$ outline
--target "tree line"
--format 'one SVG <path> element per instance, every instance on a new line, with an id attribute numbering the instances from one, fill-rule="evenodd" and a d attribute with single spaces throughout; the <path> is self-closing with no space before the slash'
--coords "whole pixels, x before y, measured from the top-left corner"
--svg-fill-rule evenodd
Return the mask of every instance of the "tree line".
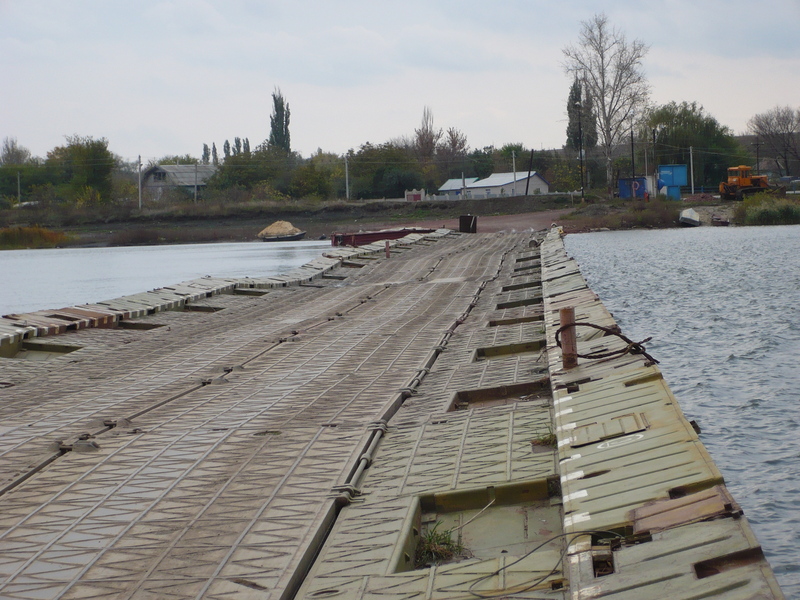
<path id="1" fill-rule="evenodd" d="M 203 145 L 200 157 L 168 155 L 148 164 L 213 164 L 218 168 L 202 194 L 212 199 L 285 199 L 314 198 L 322 200 L 341 198 L 361 199 L 402 197 L 406 190 L 425 188 L 430 194 L 450 178 L 489 176 L 492 172 L 536 171 L 550 183 L 552 190 L 569 191 L 583 188 L 612 189 L 618 178 L 652 173 L 656 164 L 688 164 L 691 156 L 697 185 L 715 188 L 725 178 L 728 166 L 753 163 L 757 155 L 762 167 L 778 175 L 800 175 L 800 109 L 779 106 L 754 116 L 748 123 L 748 132 L 756 139 L 748 148 L 742 145 L 727 128 L 695 102 L 671 102 L 657 107 L 649 102 L 649 85 L 642 69 L 649 47 L 639 40 L 628 41 L 624 33 L 612 27 L 604 13 L 582 22 L 577 42 L 564 48 L 562 68 L 572 81 L 566 104 L 567 126 L 563 148 L 537 151 L 518 143 L 470 149 L 466 135 L 456 127 L 438 128 L 430 108 L 425 106 L 419 126 L 411 134 L 379 143 L 366 142 L 342 155 L 319 150 L 305 158 L 291 148 L 289 103 L 278 88 L 273 91 L 269 136 L 253 148 L 247 136 L 223 141 L 221 156 L 215 142 Z M 126 162 L 110 151 L 107 140 L 75 135 L 42 158 L 35 157 L 15 139 L 6 137 L 0 149 L 0 206 L 9 206 L 19 200 L 83 206 L 136 198 L 139 164 Z"/>

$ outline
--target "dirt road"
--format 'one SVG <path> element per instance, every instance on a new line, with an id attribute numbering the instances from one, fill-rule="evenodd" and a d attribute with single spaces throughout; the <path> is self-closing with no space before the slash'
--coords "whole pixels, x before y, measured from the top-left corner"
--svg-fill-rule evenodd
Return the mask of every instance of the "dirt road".
<path id="1" fill-rule="evenodd" d="M 521 231 L 530 229 L 535 231 L 549 228 L 554 222 L 558 223 L 562 216 L 570 213 L 574 209 L 560 209 L 554 210 L 515 214 L 482 216 L 478 214 L 477 227 L 479 233 L 493 233 L 503 231 Z M 371 221 L 360 227 L 358 222 L 354 222 L 355 231 L 362 227 L 365 231 L 389 228 L 396 228 L 405 226 L 438 228 L 443 227 L 455 230 L 459 230 L 459 218 L 448 218 L 439 220 L 401 221 Z"/>

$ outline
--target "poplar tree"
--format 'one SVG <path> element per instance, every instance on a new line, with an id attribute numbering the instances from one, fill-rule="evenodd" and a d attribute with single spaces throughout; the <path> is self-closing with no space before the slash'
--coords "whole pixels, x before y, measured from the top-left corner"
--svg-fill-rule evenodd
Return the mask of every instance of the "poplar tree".
<path id="1" fill-rule="evenodd" d="M 290 111 L 289 106 L 278 87 L 272 94 L 273 104 L 273 111 L 270 120 L 270 134 L 268 142 L 269 147 L 278 149 L 288 155 L 291 151 L 289 126 L 290 118 Z"/>
<path id="2" fill-rule="evenodd" d="M 571 86 L 567 106 L 568 119 L 566 148 L 578 150 L 580 146 L 579 129 L 583 132 L 583 150 L 594 148 L 597 144 L 597 121 L 591 96 L 585 93 L 584 87 L 577 77 Z"/>

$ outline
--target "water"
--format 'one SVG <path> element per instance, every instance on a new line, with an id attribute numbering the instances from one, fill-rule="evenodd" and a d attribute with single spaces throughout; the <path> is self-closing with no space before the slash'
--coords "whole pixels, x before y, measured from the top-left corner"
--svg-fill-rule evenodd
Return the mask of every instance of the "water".
<path id="1" fill-rule="evenodd" d="M 331 244 L 322 240 L 273 243 L 254 242 L 133 247 L 20 250 L 0 252 L 0 275 L 4 284 L 0 287 L 0 315 L 45 309 L 52 309 L 107 300 L 199 278 L 207 275 L 225 277 L 259 277 L 284 273 L 321 255 Z"/>
<path id="2" fill-rule="evenodd" d="M 653 335 L 646 348 L 660 363 L 661 370 L 688 418 L 697 420 L 702 429 L 701 439 L 722 472 L 735 499 L 740 503 L 758 538 L 787 598 L 800 598 L 800 449 L 800 293 L 800 226 L 750 228 L 698 228 L 652 231 L 606 232 L 566 236 L 566 249 L 579 263 L 588 283 L 616 318 L 624 333 L 637 341 Z"/>

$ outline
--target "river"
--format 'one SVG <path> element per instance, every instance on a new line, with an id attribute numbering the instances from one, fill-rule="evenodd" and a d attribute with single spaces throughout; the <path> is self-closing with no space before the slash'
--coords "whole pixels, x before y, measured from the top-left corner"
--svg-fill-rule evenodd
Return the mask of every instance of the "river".
<path id="1" fill-rule="evenodd" d="M 701 438 L 751 524 L 787 598 L 800 598 L 800 438 L 800 293 L 800 226 L 775 227 L 695 228 L 649 231 L 603 232 L 566 236 L 567 252 L 577 260 L 588 283 L 614 315 L 625 334 L 636 341 L 652 336 L 646 350 L 661 362 L 660 367 L 688 419 L 696 419 L 702 429 Z"/>
<path id="2" fill-rule="evenodd" d="M 0 315 L 45 309 L 52 309 L 112 299 L 211 275 L 222 277 L 259 277 L 284 273 L 321 255 L 330 245 L 330 241 L 301 241 L 274 243 L 254 242 L 99 248 L 79 248 L 0 251 L 0 271 L 4 284 L 0 288 Z"/>

